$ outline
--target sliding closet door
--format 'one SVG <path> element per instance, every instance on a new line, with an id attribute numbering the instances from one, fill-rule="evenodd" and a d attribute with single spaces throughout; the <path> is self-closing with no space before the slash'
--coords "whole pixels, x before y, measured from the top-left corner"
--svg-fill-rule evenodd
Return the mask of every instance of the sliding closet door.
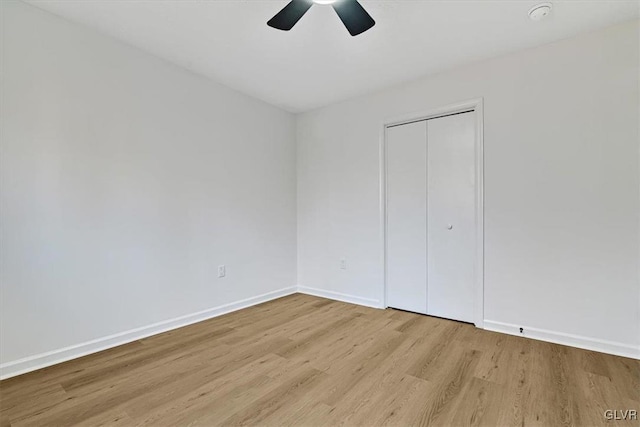
<path id="1" fill-rule="evenodd" d="M 386 142 L 387 184 L 387 306 L 422 313 L 427 313 L 427 255 L 426 251 L 427 239 L 427 129 L 426 120 L 409 124 L 387 128 Z"/>
<path id="2" fill-rule="evenodd" d="M 427 175 L 428 213 L 427 247 L 428 267 L 428 305 L 427 314 L 469 322 L 474 322 L 476 237 L 476 212 L 475 208 L 476 186 L 475 153 L 475 113 L 465 113 L 429 120 L 427 126 L 428 156 Z"/>

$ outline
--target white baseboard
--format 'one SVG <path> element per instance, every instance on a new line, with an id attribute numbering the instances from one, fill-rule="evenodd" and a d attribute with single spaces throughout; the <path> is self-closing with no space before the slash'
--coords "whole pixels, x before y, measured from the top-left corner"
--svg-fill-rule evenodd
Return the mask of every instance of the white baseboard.
<path id="1" fill-rule="evenodd" d="M 303 286 L 298 285 L 298 292 L 301 293 L 326 298 L 349 303 L 366 306 L 379 309 L 384 308 L 379 300 L 371 299 L 331 291 Z"/>
<path id="2" fill-rule="evenodd" d="M 622 343 L 597 339 L 576 335 L 563 333 L 519 325 L 515 325 L 496 321 L 484 320 L 484 329 L 492 331 L 544 341 L 605 353 L 636 359 L 640 359 L 640 346 L 634 346 Z M 519 330 L 520 326 L 524 329 L 522 335 Z"/>
<path id="3" fill-rule="evenodd" d="M 171 319 L 82 343 L 13 361 L 0 364 L 0 379 L 4 379 L 84 356 L 164 332 L 185 326 L 265 302 L 288 295 L 296 293 L 296 287 L 289 287 L 257 296 Z"/>
<path id="4" fill-rule="evenodd" d="M 382 305 L 380 301 L 321 289 L 299 286 L 286 288 L 209 309 L 97 339 L 83 343 L 0 364 L 0 379 L 5 379 L 111 348 L 228 313 L 299 292 L 305 294 L 381 309 Z M 616 342 L 602 340 L 523 326 L 524 334 L 519 333 L 520 326 L 496 321 L 484 320 L 484 329 L 512 335 L 519 336 L 631 358 L 640 359 L 640 346 L 634 346 Z"/>

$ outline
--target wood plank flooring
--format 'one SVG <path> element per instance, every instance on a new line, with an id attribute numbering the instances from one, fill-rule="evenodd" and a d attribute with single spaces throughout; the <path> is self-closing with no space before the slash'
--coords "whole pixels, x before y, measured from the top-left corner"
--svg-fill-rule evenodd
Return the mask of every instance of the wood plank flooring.
<path id="1" fill-rule="evenodd" d="M 223 426 L 246 425 L 346 426 L 479 425 L 493 426 L 640 425 L 638 421 L 607 421 L 604 416 L 605 409 L 640 409 L 640 361 L 480 330 L 471 325 L 394 310 L 379 310 L 297 294 L 0 382 L 0 426 L 37 426 L 108 425 L 121 426 Z"/>

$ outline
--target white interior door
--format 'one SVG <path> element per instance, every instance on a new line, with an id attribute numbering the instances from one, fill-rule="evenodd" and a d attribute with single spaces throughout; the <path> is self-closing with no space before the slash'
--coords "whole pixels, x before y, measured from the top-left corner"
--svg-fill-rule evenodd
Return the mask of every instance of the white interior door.
<path id="1" fill-rule="evenodd" d="M 427 189 L 428 201 L 427 256 L 428 262 L 427 291 L 427 314 L 469 322 L 474 322 L 476 235 L 476 210 L 475 203 L 476 187 L 475 154 L 475 114 L 471 112 L 433 119 L 427 122 Z"/>
<path id="2" fill-rule="evenodd" d="M 387 128 L 386 141 L 387 187 L 387 232 L 386 236 L 387 306 L 427 314 L 427 148 L 427 121 L 413 123 Z"/>

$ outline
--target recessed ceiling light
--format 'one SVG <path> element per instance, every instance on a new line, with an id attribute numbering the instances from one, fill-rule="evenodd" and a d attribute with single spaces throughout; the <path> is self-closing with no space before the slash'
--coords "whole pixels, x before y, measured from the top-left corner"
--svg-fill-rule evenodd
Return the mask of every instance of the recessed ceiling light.
<path id="1" fill-rule="evenodd" d="M 528 14 L 531 20 L 535 21 L 539 21 L 543 19 L 548 15 L 549 15 L 552 9 L 552 3 L 542 3 L 533 7 L 529 10 Z"/>
<path id="2" fill-rule="evenodd" d="M 312 0 L 314 3 L 323 5 L 330 4 L 334 3 L 336 0 Z"/>

